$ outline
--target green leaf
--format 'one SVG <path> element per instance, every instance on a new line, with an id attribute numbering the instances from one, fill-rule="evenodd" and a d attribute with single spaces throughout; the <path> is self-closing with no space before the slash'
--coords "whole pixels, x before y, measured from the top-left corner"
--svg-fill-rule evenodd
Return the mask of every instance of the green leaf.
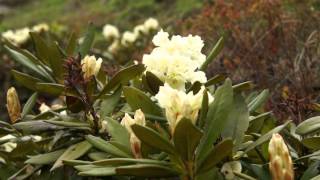
<path id="1" fill-rule="evenodd" d="M 20 64 L 24 66 L 30 70 L 41 76 L 43 78 L 49 81 L 54 82 L 54 79 L 44 70 L 39 67 L 41 66 L 39 66 L 32 61 L 26 56 L 23 54 L 19 52 L 9 48 L 8 46 L 4 46 L 6 50 L 10 53 L 14 60 L 16 61 Z"/>
<path id="2" fill-rule="evenodd" d="M 164 83 L 155 75 L 152 73 L 148 71 L 147 71 L 145 75 L 146 83 L 148 87 L 154 95 L 158 93 L 160 85 L 161 86 L 163 86 Z"/>
<path id="3" fill-rule="evenodd" d="M 173 134 L 174 145 L 177 151 L 184 160 L 189 161 L 187 160 L 192 160 L 195 154 L 195 151 L 199 143 L 202 136 L 202 132 L 188 119 L 182 118 L 178 123 L 175 128 L 174 135 Z"/>
<path id="4" fill-rule="evenodd" d="M 47 44 L 44 40 L 38 33 L 32 32 L 31 31 L 30 35 L 33 41 L 34 47 L 35 45 L 36 56 L 45 64 L 49 66 L 50 66 L 50 59 L 48 51 L 50 51 L 47 49 L 49 49 Z"/>
<path id="5" fill-rule="evenodd" d="M 303 145 L 311 149 L 315 150 L 319 150 L 320 148 L 320 137 L 311 137 L 309 138 L 305 138 L 301 140 L 303 141 L 301 141 Z"/>
<path id="6" fill-rule="evenodd" d="M 114 120 L 111 118 L 107 118 L 107 128 L 108 132 L 114 140 L 128 148 L 131 152 L 130 140 L 129 142 L 130 136 L 128 132 L 125 127 L 121 125 L 118 121 Z"/>
<path id="7" fill-rule="evenodd" d="M 243 91 L 252 89 L 254 86 L 254 85 L 251 81 L 247 81 L 242 83 L 241 83 L 233 86 L 233 90 L 236 92 L 241 92 Z"/>
<path id="8" fill-rule="evenodd" d="M 224 129 L 222 133 L 222 137 L 227 138 L 231 137 L 229 138 L 233 139 L 234 143 L 234 148 L 237 148 L 239 144 L 241 144 L 243 140 L 245 133 L 249 126 L 249 112 L 247 106 L 243 97 L 239 94 L 235 94 L 234 96 L 233 105 L 233 109 L 228 119 L 229 119 L 227 124 Z"/>
<path id="9" fill-rule="evenodd" d="M 89 158 L 95 161 L 99 161 L 98 160 L 110 158 L 110 155 L 104 152 L 91 152 L 93 153 L 89 153 L 88 156 Z"/>
<path id="10" fill-rule="evenodd" d="M 100 112 L 100 116 L 102 119 L 107 116 L 110 116 L 113 111 L 118 104 L 119 100 L 120 102 L 122 92 L 122 88 L 120 86 L 112 95 L 108 96 L 103 96 L 101 100 Z"/>
<path id="11" fill-rule="evenodd" d="M 177 175 L 177 172 L 172 168 L 164 166 L 147 164 L 139 164 L 135 165 L 121 166 L 116 168 L 116 174 L 119 175 L 131 176 L 148 177 L 168 177 Z"/>
<path id="12" fill-rule="evenodd" d="M 217 89 L 214 96 L 215 100 L 210 104 L 209 109 L 207 114 L 206 123 L 204 129 L 204 134 L 199 146 L 199 150 L 197 153 L 197 159 L 201 162 L 206 155 L 207 157 L 207 155 L 212 148 L 213 143 L 215 142 L 219 135 L 225 127 L 228 122 L 227 121 L 232 109 L 231 109 L 233 102 L 233 92 L 231 80 L 227 79 L 224 84 Z"/>
<path id="13" fill-rule="evenodd" d="M 86 140 L 90 143 L 96 148 L 100 150 L 110 154 L 116 157 L 125 157 L 129 158 L 132 157 L 131 155 L 127 154 L 127 153 L 120 150 L 120 149 L 106 141 L 99 137 L 96 137 L 91 135 L 87 135 L 86 138 Z"/>
<path id="14" fill-rule="evenodd" d="M 52 83 L 38 83 L 37 82 L 36 87 L 39 92 L 47 93 L 51 95 L 58 96 L 63 93 L 65 89 L 64 86 L 64 85 Z"/>
<path id="15" fill-rule="evenodd" d="M 62 127 L 47 123 L 42 120 L 36 120 L 34 121 L 28 121 L 15 123 L 13 126 L 14 127 L 18 130 L 20 130 L 26 133 L 36 133 L 49 131 L 58 130 L 62 129 Z"/>
<path id="16" fill-rule="evenodd" d="M 198 174 L 204 173 L 212 169 L 221 161 L 228 156 L 232 154 L 233 144 L 232 139 L 225 139 L 215 146 L 204 159 L 204 160 L 202 163 L 198 164 L 197 173 Z"/>
<path id="17" fill-rule="evenodd" d="M 24 106 L 21 114 L 22 118 L 26 117 L 24 116 L 26 115 L 31 111 L 35 104 L 38 96 L 38 93 L 33 93 L 27 101 Z"/>
<path id="18" fill-rule="evenodd" d="M 70 36 L 69 40 L 68 41 L 67 48 L 66 46 L 66 51 L 67 55 L 71 56 L 74 55 L 76 48 L 78 40 L 77 37 L 77 35 L 74 31 Z"/>
<path id="19" fill-rule="evenodd" d="M 145 113 L 153 115 L 161 115 L 161 108 L 157 105 L 143 92 L 135 88 L 126 86 L 126 87 L 123 88 L 123 93 L 125 97 L 127 102 L 130 106 L 133 111 L 140 109 Z"/>
<path id="20" fill-rule="evenodd" d="M 214 60 L 221 51 L 223 49 L 224 43 L 224 37 L 220 37 L 219 39 L 210 52 L 206 60 L 202 65 L 200 69 L 201 70 L 203 71 L 207 69 L 208 65 Z"/>
<path id="21" fill-rule="evenodd" d="M 269 96 L 269 90 L 264 90 L 257 96 L 248 104 L 249 112 L 253 112 L 259 108 L 265 103 Z"/>
<path id="22" fill-rule="evenodd" d="M 82 142 L 75 144 L 71 146 L 59 157 L 50 170 L 51 171 L 55 170 L 55 169 L 60 167 L 63 166 L 63 161 L 66 160 L 73 160 L 78 158 L 85 154 L 90 148 L 91 150 L 92 145 L 86 141 L 82 141 Z"/>
<path id="23" fill-rule="evenodd" d="M 65 121 L 59 120 L 61 121 L 57 120 L 45 120 L 45 122 L 56 125 L 60 126 L 69 127 L 88 127 L 89 129 L 90 125 L 88 123 L 79 121 Z"/>
<path id="24" fill-rule="evenodd" d="M 320 161 L 315 161 L 317 162 L 313 162 L 303 174 L 300 180 L 309 180 L 318 175 L 319 177 L 320 171 L 319 167 L 320 165 Z"/>
<path id="25" fill-rule="evenodd" d="M 170 164 L 170 163 L 163 161 L 156 160 L 150 159 L 142 159 L 124 158 L 110 158 L 112 159 L 107 159 L 96 161 L 95 161 L 91 164 L 95 165 L 100 166 L 111 166 L 120 165 L 137 164 L 153 164 L 158 165 L 169 166 Z"/>
<path id="26" fill-rule="evenodd" d="M 266 119 L 271 117 L 271 112 L 265 112 L 267 113 L 263 113 L 256 116 L 252 116 L 252 118 L 250 118 L 249 123 L 249 127 L 247 133 L 256 133 L 260 132 L 261 129 L 264 123 L 264 122 Z"/>
<path id="27" fill-rule="evenodd" d="M 315 116 L 317 117 L 313 117 L 306 120 L 299 124 L 296 129 L 296 133 L 300 135 L 306 135 L 310 133 L 312 133 L 320 129 L 320 116 Z"/>
<path id="28" fill-rule="evenodd" d="M 88 169 L 79 173 L 80 176 L 95 176 L 93 177 L 98 176 L 112 176 L 116 174 L 115 169 L 114 167 L 91 167 L 93 168 L 88 168 Z"/>
<path id="29" fill-rule="evenodd" d="M 267 133 L 261 136 L 255 141 L 252 143 L 247 147 L 242 155 L 243 155 L 251 150 L 267 141 L 271 138 L 274 133 L 277 133 L 284 129 L 291 121 L 289 121 L 284 124 L 276 127 Z"/>
<path id="30" fill-rule="evenodd" d="M 223 82 L 226 78 L 226 76 L 222 75 L 218 74 L 220 75 L 216 75 L 207 81 L 205 84 L 206 87 L 217 84 Z"/>
<path id="31" fill-rule="evenodd" d="M 29 89 L 34 90 L 32 91 L 37 91 L 36 86 L 37 83 L 44 82 L 40 79 L 36 78 L 24 73 L 14 70 L 11 71 L 11 72 L 15 80 L 20 84 L 24 86 Z"/>
<path id="32" fill-rule="evenodd" d="M 88 28 L 83 41 L 79 48 L 79 52 L 81 56 L 81 57 L 85 57 L 89 52 L 92 46 L 93 46 L 95 34 L 95 26 L 94 28 L 93 24 L 89 24 Z"/>
<path id="33" fill-rule="evenodd" d="M 45 164 L 50 164 L 56 161 L 65 151 L 65 149 L 60 149 L 62 150 L 59 150 L 51 152 L 45 154 L 41 154 L 33 156 L 30 156 L 28 160 L 24 163 L 33 164 L 40 164 L 38 165 Z"/>
<path id="34" fill-rule="evenodd" d="M 203 127 L 205 124 L 206 117 L 208 112 L 209 101 L 208 94 L 207 90 L 204 90 L 203 93 L 202 105 L 201 106 L 200 115 L 198 123 L 200 128 L 204 128 Z"/>
<path id="35" fill-rule="evenodd" d="M 144 65 L 143 64 L 139 64 L 137 65 L 133 65 L 118 72 L 108 83 L 102 90 L 97 98 L 98 98 L 112 90 L 118 86 L 118 85 L 127 83 L 130 80 L 141 74 L 145 69 Z"/>
<path id="36" fill-rule="evenodd" d="M 136 124 L 135 124 L 131 126 L 131 127 L 136 136 L 144 143 L 147 145 L 157 149 L 161 150 L 170 154 L 174 154 L 176 153 L 174 148 L 172 144 L 166 139 L 159 134 L 159 133 L 148 127 L 143 126 Z"/>
<path id="37" fill-rule="evenodd" d="M 55 78 L 59 80 L 60 83 L 63 79 L 63 75 L 65 74 L 65 68 L 63 67 L 64 61 L 64 57 L 60 50 L 59 51 L 59 47 L 57 43 L 52 41 L 48 41 L 48 48 L 47 52 L 50 64 L 50 66 L 53 72 Z"/>

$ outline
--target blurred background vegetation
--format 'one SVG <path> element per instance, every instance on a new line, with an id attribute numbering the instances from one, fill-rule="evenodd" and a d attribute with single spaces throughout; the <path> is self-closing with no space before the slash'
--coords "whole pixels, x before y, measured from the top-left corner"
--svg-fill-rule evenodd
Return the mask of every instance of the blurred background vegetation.
<path id="1" fill-rule="evenodd" d="M 59 32 L 63 37 L 68 31 L 84 32 L 89 22 L 93 22 L 100 30 L 103 25 L 108 23 L 118 26 L 120 30 L 132 29 L 137 23 L 142 22 L 149 17 L 157 18 L 163 28 L 175 34 L 189 34 L 200 35 L 205 42 L 206 53 L 220 36 L 226 36 L 225 48 L 207 72 L 209 77 L 219 74 L 225 74 L 232 78 L 234 82 L 252 81 L 257 85 L 257 89 L 269 88 L 273 94 L 266 108 L 273 111 L 279 119 L 291 118 L 297 122 L 313 115 L 319 110 L 320 70 L 320 0 L 133 0 L 0 0 L 0 32 L 12 29 L 21 28 L 43 22 L 48 23 L 53 31 Z M 1 47 L 0 74 L 0 103 L 0 119 L 6 119 L 5 92 L 10 86 L 15 85 L 10 74 L 10 69 L 16 66 L 9 59 Z M 27 89 L 18 89 L 21 98 L 25 100 L 29 94 Z"/>

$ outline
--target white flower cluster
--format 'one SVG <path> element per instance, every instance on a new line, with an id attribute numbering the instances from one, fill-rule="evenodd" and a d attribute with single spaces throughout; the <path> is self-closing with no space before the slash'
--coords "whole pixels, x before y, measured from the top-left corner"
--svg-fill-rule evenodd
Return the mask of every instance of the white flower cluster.
<path id="1" fill-rule="evenodd" d="M 169 33 L 161 31 L 153 37 L 152 43 L 156 46 L 151 53 L 143 56 L 143 64 L 146 66 L 146 70 L 151 72 L 174 88 L 183 90 L 185 87 L 185 83 L 189 82 L 193 83 L 197 81 L 203 83 L 207 81 L 207 79 L 204 72 L 198 70 L 205 60 L 206 56 L 200 52 L 204 44 L 199 36 L 191 36 L 183 37 L 178 35 L 174 36 L 169 40 Z"/>
<path id="2" fill-rule="evenodd" d="M 193 92 L 192 91 L 188 93 L 185 92 L 180 90 L 174 89 L 170 86 L 168 84 L 164 84 L 166 85 L 160 87 L 158 94 L 155 97 L 159 103 L 160 107 L 164 108 L 167 111 L 165 111 L 169 126 L 171 128 L 171 132 L 173 132 L 175 127 L 182 118 L 187 118 L 191 120 L 193 124 L 195 124 L 198 116 L 198 113 L 201 107 L 205 88 L 203 85 L 197 94 L 193 94 Z M 209 102 L 213 102 L 213 97 L 208 93 Z"/>
<path id="3" fill-rule="evenodd" d="M 44 23 L 40 23 L 32 27 L 31 28 L 27 27 L 21 29 L 13 30 L 9 30 L 5 32 L 2 33 L 2 37 L 5 39 L 18 46 L 27 42 L 30 37 L 29 33 L 31 32 L 35 32 L 39 33 L 43 31 L 47 31 L 49 30 L 49 26 L 48 25 Z"/>
<path id="4" fill-rule="evenodd" d="M 112 41 L 111 45 L 108 47 L 108 51 L 113 54 L 117 52 L 120 47 L 121 46 L 128 47 L 135 43 L 140 36 L 141 38 L 141 35 L 148 35 L 159 28 L 159 24 L 157 20 L 153 18 L 149 18 L 142 24 L 138 25 L 134 27 L 133 31 L 126 31 L 121 35 L 117 27 L 113 26 L 114 25 L 107 24 L 103 27 L 103 31 L 102 33 L 105 38 Z"/>

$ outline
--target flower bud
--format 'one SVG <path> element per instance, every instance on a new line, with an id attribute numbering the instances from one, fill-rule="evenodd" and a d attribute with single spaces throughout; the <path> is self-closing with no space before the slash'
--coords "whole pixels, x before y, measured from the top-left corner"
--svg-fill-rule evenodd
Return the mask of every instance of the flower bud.
<path id="1" fill-rule="evenodd" d="M 127 47 L 134 43 L 137 39 L 138 38 L 136 34 L 133 32 L 127 31 L 125 32 L 124 32 L 122 37 L 121 42 L 122 45 Z"/>
<path id="2" fill-rule="evenodd" d="M 138 124 L 144 126 L 146 125 L 145 117 L 143 112 L 140 109 L 135 111 L 134 119 L 132 119 L 130 115 L 126 113 L 124 117 L 121 122 L 121 125 L 125 126 L 125 127 L 128 131 L 130 135 L 130 140 L 131 148 L 132 152 L 136 158 L 141 158 L 141 143 L 139 139 L 137 138 L 132 130 L 131 126 L 134 124 Z"/>
<path id="3" fill-rule="evenodd" d="M 270 141 L 269 146 L 268 148 L 270 161 L 269 166 L 270 171 L 272 175 L 273 180 L 293 180 L 294 178 L 294 174 L 292 161 L 289 152 L 288 148 L 285 143 L 281 135 L 277 133 L 278 134 L 273 134 L 273 135 Z"/>
<path id="4" fill-rule="evenodd" d="M 102 60 L 101 58 L 98 58 L 98 60 L 93 56 L 85 56 L 85 57 L 81 62 L 83 74 L 85 80 L 89 80 L 92 76 L 97 75 L 99 71 L 101 66 Z"/>
<path id="5" fill-rule="evenodd" d="M 19 98 L 17 93 L 14 87 L 11 87 L 7 92 L 7 108 L 10 119 L 12 123 L 15 123 L 17 121 L 21 118 L 21 108 Z"/>

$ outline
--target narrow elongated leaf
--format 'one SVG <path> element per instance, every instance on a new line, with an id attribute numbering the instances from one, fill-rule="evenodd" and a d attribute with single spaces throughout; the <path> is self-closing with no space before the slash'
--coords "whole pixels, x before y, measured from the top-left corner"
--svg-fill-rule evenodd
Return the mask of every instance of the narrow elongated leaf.
<path id="1" fill-rule="evenodd" d="M 229 122 L 227 122 L 230 112 L 231 114 L 233 99 L 233 92 L 232 87 L 231 80 L 227 79 L 223 85 L 218 88 L 214 95 L 215 99 L 210 105 L 209 108 L 204 129 L 204 134 L 199 146 L 199 150 L 197 153 L 197 157 L 200 162 L 202 161 L 205 156 L 207 156 L 207 155 L 212 148 L 213 143 L 215 142 L 219 135 L 225 127 L 225 125 Z"/>
<path id="2" fill-rule="evenodd" d="M 148 159 L 142 159 L 124 158 L 110 158 L 112 159 L 107 159 L 96 161 L 95 161 L 91 164 L 95 165 L 102 166 L 109 166 L 122 165 L 135 164 L 139 163 L 144 164 L 153 164 L 166 166 L 170 165 L 170 163 L 163 161 Z"/>
<path id="3" fill-rule="evenodd" d="M 157 94 L 159 90 L 159 88 L 161 85 L 162 87 L 164 83 L 155 75 L 152 73 L 148 71 L 147 71 L 145 75 L 146 82 L 149 88 L 152 92 L 153 94 Z"/>
<path id="4" fill-rule="evenodd" d="M 50 170 L 51 171 L 52 171 L 57 168 L 62 166 L 64 160 L 73 160 L 78 158 L 85 154 L 92 146 L 89 142 L 85 141 L 82 141 L 82 142 L 75 144 L 71 146 L 59 157 Z"/>
<path id="5" fill-rule="evenodd" d="M 91 135 L 87 135 L 86 138 L 86 140 L 90 143 L 96 148 L 100 150 L 110 154 L 116 157 L 124 157 L 128 158 L 132 157 L 131 155 L 127 154 L 128 153 L 122 151 L 113 145 L 106 141 L 98 137 L 93 136 Z"/>
<path id="6" fill-rule="evenodd" d="M 18 62 L 20 64 L 24 66 L 30 70 L 41 76 L 43 78 L 50 81 L 54 81 L 52 77 L 49 75 L 36 64 L 33 62 L 26 56 L 19 52 L 9 48 L 8 46 L 5 46 L 5 49 L 10 53 L 14 60 Z"/>
<path id="7" fill-rule="evenodd" d="M 87 170 L 83 171 L 78 174 L 81 176 L 95 176 L 93 177 L 100 176 L 111 176 L 116 175 L 116 172 L 114 167 L 95 167 L 97 168 L 92 167 L 94 168 L 90 168 Z"/>
<path id="8" fill-rule="evenodd" d="M 320 161 L 315 161 L 317 162 L 313 162 L 303 174 L 300 180 L 316 180 L 316 178 L 317 176 L 319 180 L 320 178 L 320 171 L 319 167 L 320 165 Z M 313 178 L 315 179 L 312 179 Z"/>
<path id="9" fill-rule="evenodd" d="M 80 52 L 81 57 L 85 57 L 89 52 L 92 46 L 93 46 L 95 34 L 95 29 L 93 25 L 94 24 L 89 24 L 88 28 L 83 41 L 80 45 L 79 50 L 79 54 Z"/>
<path id="10" fill-rule="evenodd" d="M 41 92 L 46 93 L 57 96 L 63 93 L 65 88 L 64 89 L 64 85 L 52 83 L 37 83 L 36 86 L 37 90 Z"/>
<path id="11" fill-rule="evenodd" d="M 208 94 L 207 90 L 204 90 L 203 98 L 200 112 L 199 125 L 199 127 L 203 128 L 204 124 L 205 126 L 205 121 L 207 116 L 209 103 Z"/>
<path id="12" fill-rule="evenodd" d="M 104 97 L 102 99 L 100 111 L 100 117 L 103 118 L 110 115 L 113 111 L 116 106 L 117 106 L 119 101 L 120 101 L 122 92 L 122 88 L 120 86 L 112 95 Z"/>
<path id="13" fill-rule="evenodd" d="M 168 177 L 177 175 L 177 172 L 172 168 L 164 166 L 147 164 L 139 164 L 135 165 L 121 166 L 116 168 L 116 174 L 119 175 L 133 176 L 146 177 Z"/>
<path id="14" fill-rule="evenodd" d="M 74 31 L 70 36 L 70 38 L 69 38 L 66 50 L 67 55 L 71 56 L 74 55 L 77 44 L 77 35 Z"/>
<path id="15" fill-rule="evenodd" d="M 117 121 L 110 118 L 107 118 L 107 128 L 108 132 L 112 137 L 114 140 L 128 148 L 131 152 L 130 147 L 130 140 L 129 142 L 130 136 L 128 132 L 124 126 L 123 126 L 118 122 Z"/>
<path id="16" fill-rule="evenodd" d="M 52 41 L 48 41 L 48 52 L 47 50 L 50 66 L 53 72 L 54 76 L 58 81 L 59 82 L 61 82 L 63 79 L 64 72 L 65 68 L 63 68 L 64 61 L 64 57 L 60 50 L 58 45 L 57 43 Z"/>
<path id="17" fill-rule="evenodd" d="M 302 139 L 302 144 L 310 149 L 317 150 L 319 150 L 320 148 L 320 137 L 309 137 L 311 138 L 306 138 Z"/>
<path id="18" fill-rule="evenodd" d="M 131 87 L 124 87 L 123 89 L 123 93 L 126 99 L 128 104 L 129 104 L 133 111 L 140 109 L 145 113 L 153 115 L 161 115 L 161 108 L 157 105 L 143 92 L 135 88 Z"/>
<path id="19" fill-rule="evenodd" d="M 296 133 L 300 135 L 304 135 L 315 132 L 315 131 L 320 130 L 320 116 L 315 116 L 317 117 L 313 117 L 306 120 L 299 124 L 296 129 Z"/>
<path id="20" fill-rule="evenodd" d="M 215 76 L 208 80 L 205 84 L 206 87 L 217 84 L 218 83 L 219 83 L 223 82 L 226 78 L 226 76 L 222 75 L 215 75 Z"/>
<path id="21" fill-rule="evenodd" d="M 284 129 L 291 121 L 289 121 L 284 124 L 276 127 L 267 133 L 258 138 L 258 139 L 249 145 L 245 150 L 243 154 L 244 154 L 251 150 L 267 141 L 271 138 L 274 133 L 277 133 Z"/>
<path id="22" fill-rule="evenodd" d="M 90 127 L 90 125 L 88 123 L 79 121 L 65 121 L 59 120 L 61 121 L 57 120 L 45 120 L 45 122 L 56 125 L 60 126 L 69 127 Z"/>
<path id="23" fill-rule="evenodd" d="M 224 140 L 215 146 L 205 158 L 203 162 L 199 164 L 198 163 L 197 173 L 201 174 L 210 170 L 222 160 L 228 156 L 232 153 L 233 145 L 232 139 L 226 139 Z"/>
<path id="24" fill-rule="evenodd" d="M 117 87 L 118 85 L 127 83 L 130 80 L 141 74 L 145 69 L 145 68 L 143 64 L 139 64 L 137 65 L 133 65 L 118 72 L 108 83 L 99 94 L 98 98 Z"/>
<path id="25" fill-rule="evenodd" d="M 234 146 L 236 149 L 238 145 L 242 143 L 245 133 L 249 126 L 249 112 L 247 106 L 243 97 L 239 94 L 235 94 L 234 97 L 233 109 L 228 119 L 228 123 L 224 129 L 222 133 L 222 137 L 227 138 L 232 138 L 234 142 Z"/>
<path id="26" fill-rule="evenodd" d="M 172 144 L 168 140 L 163 137 L 158 133 L 152 129 L 148 127 L 137 125 L 139 124 L 135 124 L 131 126 L 131 127 L 136 136 L 144 143 L 152 147 L 166 152 L 170 154 L 174 154 L 176 153 L 174 148 Z"/>
<path id="27" fill-rule="evenodd" d="M 233 89 L 235 92 L 239 92 L 252 89 L 254 86 L 254 85 L 251 81 L 248 81 L 241 83 L 233 86 Z"/>
<path id="28" fill-rule="evenodd" d="M 38 93 L 33 93 L 35 94 L 32 94 L 25 104 L 24 106 L 21 114 L 22 118 L 26 117 L 24 116 L 26 115 L 31 111 L 35 104 L 38 96 Z"/>
<path id="29" fill-rule="evenodd" d="M 39 83 L 44 82 L 40 79 L 36 78 L 24 73 L 14 70 L 11 71 L 11 72 L 15 80 L 20 84 L 26 87 L 27 88 L 32 90 L 34 91 L 38 90 L 36 88 L 36 84 Z"/>
<path id="30" fill-rule="evenodd" d="M 66 149 L 63 149 L 59 150 L 51 152 L 45 154 L 41 154 L 34 156 L 29 157 L 29 159 L 24 163 L 33 164 L 50 164 L 54 162 L 64 153 Z"/>
<path id="31" fill-rule="evenodd" d="M 31 31 L 30 35 L 33 41 L 33 43 L 35 47 L 37 57 L 45 64 L 49 66 L 50 66 L 50 61 L 49 52 L 48 54 L 49 49 L 47 44 L 44 40 L 38 33 L 32 32 Z"/>
<path id="32" fill-rule="evenodd" d="M 207 69 L 208 65 L 214 60 L 223 48 L 224 44 L 224 37 L 221 37 L 214 46 L 210 52 L 206 60 L 202 65 L 200 69 L 201 70 L 203 71 Z"/>
<path id="33" fill-rule="evenodd" d="M 62 128 L 61 126 L 57 126 L 43 121 L 44 120 L 34 120 L 36 121 L 31 121 L 19 122 L 14 124 L 13 127 L 26 133 L 36 133 L 48 131 L 63 129 Z"/>
<path id="34" fill-rule="evenodd" d="M 253 112 L 262 106 L 266 101 L 269 96 L 269 90 L 263 90 L 260 94 L 253 99 L 248 105 L 249 111 L 252 112 Z"/>
<path id="35" fill-rule="evenodd" d="M 173 138 L 175 147 L 177 151 L 184 160 L 192 160 L 194 155 L 195 155 L 195 150 L 200 141 L 200 139 L 202 136 L 202 132 L 194 125 L 192 123 L 189 119 L 185 119 L 180 120 L 175 128 L 174 134 Z"/>

